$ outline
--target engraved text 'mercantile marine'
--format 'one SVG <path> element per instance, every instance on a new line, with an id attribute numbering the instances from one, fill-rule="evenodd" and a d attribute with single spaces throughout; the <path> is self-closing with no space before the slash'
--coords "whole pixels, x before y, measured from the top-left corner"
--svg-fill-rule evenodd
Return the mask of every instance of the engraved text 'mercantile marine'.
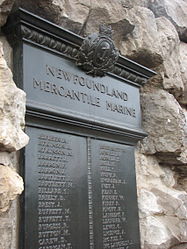
<path id="1" fill-rule="evenodd" d="M 112 28 L 104 25 L 100 25 L 99 33 L 94 33 L 86 37 L 83 42 L 80 48 L 80 50 L 77 57 L 77 65 L 83 69 L 88 74 L 94 76 L 104 76 L 107 72 L 112 71 L 114 65 L 118 58 L 119 54 L 118 50 L 115 47 L 113 42 L 111 38 L 112 34 Z"/>

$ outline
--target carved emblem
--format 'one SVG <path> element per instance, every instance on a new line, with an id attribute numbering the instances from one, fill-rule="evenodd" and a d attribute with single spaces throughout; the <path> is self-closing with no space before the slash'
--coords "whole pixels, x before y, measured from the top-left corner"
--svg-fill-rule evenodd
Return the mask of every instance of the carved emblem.
<path id="1" fill-rule="evenodd" d="M 77 65 L 83 69 L 86 73 L 91 75 L 94 76 L 104 76 L 107 72 L 112 71 L 114 65 L 118 58 L 119 54 L 119 53 L 115 47 L 113 42 L 111 38 L 112 34 L 112 30 L 111 27 L 108 27 L 104 25 L 100 25 L 99 33 L 94 33 L 85 38 L 80 48 L 80 50 L 77 57 Z"/>

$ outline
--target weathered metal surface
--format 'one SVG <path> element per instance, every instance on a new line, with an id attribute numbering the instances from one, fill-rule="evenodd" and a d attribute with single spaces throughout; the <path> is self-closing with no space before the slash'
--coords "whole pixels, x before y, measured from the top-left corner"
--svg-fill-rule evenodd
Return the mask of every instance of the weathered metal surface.
<path id="1" fill-rule="evenodd" d="M 95 247 L 93 248 L 101 248 L 105 249 L 112 248 L 116 249 L 120 248 L 139 249 L 140 247 L 139 235 L 138 216 L 136 193 L 136 186 L 134 162 L 134 149 L 133 147 L 110 142 L 93 140 L 91 142 L 91 159 L 92 181 L 93 203 L 93 216 L 95 241 L 94 239 Z"/>
<path id="2" fill-rule="evenodd" d="M 72 62 L 61 57 L 31 46 L 25 44 L 23 47 L 23 87 L 27 94 L 27 106 L 38 107 L 44 112 L 51 110 L 54 114 L 65 115 L 74 118 L 83 119 L 87 122 L 108 123 L 118 126 L 130 126 L 140 128 L 141 124 L 139 94 L 138 88 L 120 81 L 108 76 L 102 77 L 92 77 L 87 75 L 83 72 Z"/>
<path id="3" fill-rule="evenodd" d="M 37 128 L 29 127 L 26 130 L 31 140 L 25 151 L 25 180 L 26 184 L 25 195 L 25 205 L 24 248 L 31 249 L 35 248 L 44 249 L 74 249 L 101 248 L 105 249 L 110 248 L 120 248 L 139 249 L 139 233 L 136 198 L 136 188 L 134 164 L 134 148 L 130 146 L 67 134 Z"/>
<path id="4" fill-rule="evenodd" d="M 115 48 L 114 43 L 112 40 L 112 30 L 110 26 L 100 25 L 99 33 L 95 33 L 90 35 L 84 39 L 83 43 L 80 48 L 80 50 L 77 57 L 77 62 L 76 64 L 89 74 L 93 76 L 102 76 L 106 75 L 106 73 L 111 71 L 114 70 L 114 66 L 118 59 L 119 55 L 119 51 Z"/>
<path id="5" fill-rule="evenodd" d="M 88 207 L 88 196 L 87 191 L 88 187 L 87 172 L 87 164 L 86 139 L 78 136 L 71 135 L 40 129 L 27 127 L 26 131 L 30 138 L 30 142 L 25 151 L 25 207 L 24 246 L 25 249 L 49 249 L 47 248 L 57 249 L 88 248 L 89 234 Z"/>

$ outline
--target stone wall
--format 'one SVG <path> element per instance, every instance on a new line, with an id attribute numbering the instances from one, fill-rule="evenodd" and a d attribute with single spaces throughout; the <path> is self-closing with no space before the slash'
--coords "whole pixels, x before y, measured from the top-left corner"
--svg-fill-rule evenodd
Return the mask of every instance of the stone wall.
<path id="1" fill-rule="evenodd" d="M 21 6 L 83 36 L 96 31 L 100 23 L 110 24 L 114 31 L 113 37 L 116 45 L 122 54 L 158 72 L 141 90 L 141 101 L 143 116 L 143 126 L 149 136 L 137 145 L 136 156 L 138 196 L 141 234 L 142 249 L 187 249 L 187 243 L 187 108 L 187 0 L 80 0 L 40 0 L 36 1 L 28 0 L 0 0 L 0 26 L 4 25 L 11 10 Z M 23 191 L 23 179 L 15 172 L 19 170 L 18 162 L 18 151 L 28 143 L 28 137 L 24 133 L 25 94 L 15 86 L 10 69 L 12 65 L 12 51 L 5 37 L 1 33 L 0 42 L 0 249 L 17 249 L 17 238 L 16 229 L 17 225 L 18 209 L 14 198 Z"/>
<path id="2" fill-rule="evenodd" d="M 24 125 L 25 103 L 25 93 L 21 90 L 17 88 L 12 79 L 12 74 L 9 68 L 8 68 L 6 60 L 11 64 L 10 56 L 11 50 L 4 37 L 0 37 L 0 249 L 6 249 L 10 248 L 12 249 L 16 248 L 16 241 L 17 233 L 16 235 L 17 219 L 18 216 L 16 202 L 12 203 L 16 196 L 22 193 L 23 189 L 23 181 L 16 171 L 19 171 L 18 164 L 18 153 L 15 152 L 18 151 L 28 143 L 28 139 L 27 135 L 23 131 Z M 6 54 L 2 51 L 5 50 Z"/>

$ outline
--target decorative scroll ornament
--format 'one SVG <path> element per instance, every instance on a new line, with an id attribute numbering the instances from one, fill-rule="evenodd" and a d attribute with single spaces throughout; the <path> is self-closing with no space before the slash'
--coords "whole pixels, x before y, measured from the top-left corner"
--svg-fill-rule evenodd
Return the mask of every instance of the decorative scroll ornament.
<path id="1" fill-rule="evenodd" d="M 48 48 L 53 51 L 59 53 L 68 58 L 70 58 L 77 61 L 77 62 L 77 64 L 80 63 L 80 66 L 90 69 L 86 72 L 89 74 L 95 75 L 99 75 L 101 76 L 105 74 L 109 71 L 113 74 L 122 78 L 125 79 L 132 81 L 135 83 L 140 84 L 145 84 L 147 80 L 147 78 L 139 76 L 135 72 L 131 72 L 122 67 L 115 63 L 118 58 L 118 52 L 119 51 L 115 50 L 116 54 L 116 57 L 113 56 L 114 59 L 110 65 L 110 67 L 106 68 L 102 67 L 100 70 L 92 65 L 90 67 L 90 63 L 89 59 L 87 59 L 86 63 L 84 59 L 84 64 L 83 66 L 83 62 L 79 62 L 80 60 L 82 57 L 85 58 L 85 52 L 84 53 L 76 48 L 70 44 L 61 41 L 61 40 L 51 36 L 47 33 L 37 30 L 33 29 L 29 26 L 21 25 L 21 32 L 22 38 L 23 38 L 29 42 L 33 43 L 38 44 L 43 47 Z M 93 70 L 94 68 L 95 70 L 96 71 L 90 73 L 89 71 Z M 90 36 L 96 35 L 94 37 L 98 36 L 100 34 L 94 34 Z M 11 39 L 10 42 L 14 43 L 14 39 Z M 111 34 L 111 30 L 110 28 L 109 34 Z M 87 56 L 86 58 L 90 58 L 91 57 Z M 93 53 L 92 49 L 90 53 Z M 92 61 L 93 61 L 94 56 L 93 58 L 92 56 Z M 15 30 L 15 32 L 17 31 L 19 30 Z M 18 35 L 17 33 L 14 35 Z M 77 59 L 78 58 L 79 61 L 78 62 Z M 99 74 L 96 73 L 99 72 Z M 109 62 L 108 60 L 107 63 Z"/>
<path id="2" fill-rule="evenodd" d="M 83 69 L 88 74 L 94 76 L 103 76 L 108 72 L 113 70 L 114 69 L 114 65 L 118 58 L 119 54 L 119 53 L 115 47 L 113 42 L 111 38 L 112 34 L 112 30 L 111 27 L 108 27 L 104 25 L 100 25 L 99 33 L 94 33 L 85 38 L 80 48 L 80 50 L 77 57 L 77 65 Z"/>

